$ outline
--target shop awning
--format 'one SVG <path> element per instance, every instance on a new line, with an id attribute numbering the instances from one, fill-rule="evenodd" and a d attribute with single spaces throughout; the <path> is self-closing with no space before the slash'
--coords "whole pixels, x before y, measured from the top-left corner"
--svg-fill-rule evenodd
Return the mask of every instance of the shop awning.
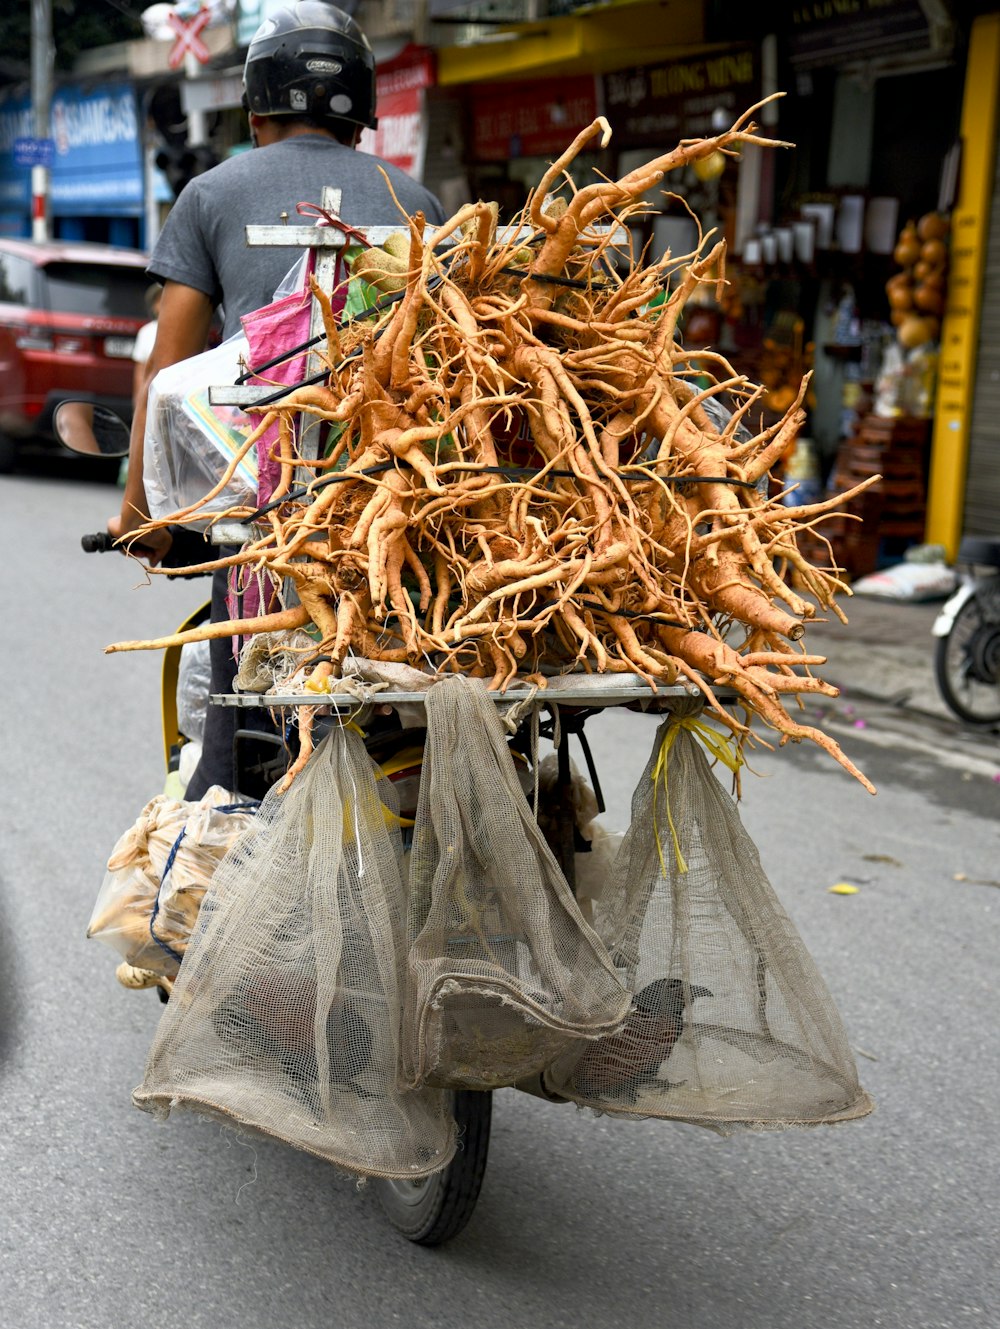
<path id="1" fill-rule="evenodd" d="M 475 45 L 444 47 L 438 51 L 438 84 L 444 86 L 512 79 L 601 73 L 628 66 L 660 61 L 707 48 L 702 0 L 639 0 L 635 3 L 600 5 L 565 16 L 497 29 L 488 39 Z"/>

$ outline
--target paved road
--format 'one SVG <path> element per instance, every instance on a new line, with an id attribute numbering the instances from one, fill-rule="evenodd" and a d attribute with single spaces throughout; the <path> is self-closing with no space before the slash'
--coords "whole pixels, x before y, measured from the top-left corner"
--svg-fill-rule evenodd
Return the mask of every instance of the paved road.
<path id="1" fill-rule="evenodd" d="M 0 804 L 0 1314 L 4 1329 L 195 1329 L 375 1329 L 399 1323 L 418 1329 L 604 1329 L 618 1325 L 713 1329 L 962 1329 L 999 1323 L 996 966 L 1000 928 L 996 766 L 992 742 L 872 706 L 862 714 L 831 710 L 826 719 L 881 788 L 873 800 L 819 752 L 795 749 L 755 757 L 742 808 L 767 870 L 838 1001 L 878 1113 L 860 1125 L 726 1140 L 692 1127 L 610 1121 L 508 1092 L 497 1094 L 491 1164 L 480 1205 L 465 1235 L 436 1253 L 411 1247 L 386 1229 L 371 1195 L 305 1157 L 189 1117 L 158 1125 L 129 1106 L 160 1007 L 152 994 L 128 994 L 114 982 L 112 953 L 82 937 L 109 847 L 161 783 L 155 657 L 101 655 L 105 641 L 173 628 L 201 596 L 197 583 L 148 586 L 118 556 L 83 557 L 77 535 L 99 526 L 117 496 L 105 485 L 26 474 L 0 481 L 5 567 L 3 795 Z M 592 727 L 613 825 L 620 825 L 653 736 L 648 718 L 622 713 Z M 850 898 L 828 894 L 827 886 L 846 879 L 860 887 Z"/>

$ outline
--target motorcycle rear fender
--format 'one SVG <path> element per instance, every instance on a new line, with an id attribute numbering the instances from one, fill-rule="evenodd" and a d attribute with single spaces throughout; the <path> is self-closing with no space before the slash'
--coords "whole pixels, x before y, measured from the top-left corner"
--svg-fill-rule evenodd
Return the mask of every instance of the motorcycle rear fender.
<path id="1" fill-rule="evenodd" d="M 961 609 L 976 592 L 976 582 L 970 577 L 960 585 L 944 604 L 938 614 L 932 626 L 932 634 L 936 637 L 947 637 L 952 630 L 957 617 Z"/>
<path id="2" fill-rule="evenodd" d="M 174 646 L 166 649 L 163 656 L 161 676 L 161 705 L 165 763 L 169 773 L 177 749 L 184 739 L 179 730 L 177 706 L 177 687 L 182 647 Z M 177 631 L 181 632 L 195 628 L 209 619 L 211 606 L 210 601 L 206 601 L 183 621 Z"/>

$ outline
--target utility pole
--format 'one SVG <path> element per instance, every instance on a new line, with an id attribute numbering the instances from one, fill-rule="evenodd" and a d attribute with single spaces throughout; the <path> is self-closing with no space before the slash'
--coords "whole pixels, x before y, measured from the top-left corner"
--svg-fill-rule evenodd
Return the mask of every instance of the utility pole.
<path id="1" fill-rule="evenodd" d="M 54 55 L 51 0 L 31 0 L 31 63 L 33 126 L 35 139 L 44 142 L 50 140 L 50 111 L 52 92 Z M 49 195 L 50 167 L 46 164 L 34 164 L 31 169 L 32 209 L 32 239 L 44 243 L 49 239 Z"/>
<path id="2" fill-rule="evenodd" d="M 189 147 L 200 146 L 207 142 L 207 118 L 204 110 L 200 106 L 196 109 L 192 108 L 186 110 L 187 123 L 188 127 L 186 140 Z M 197 93 L 194 87 L 201 75 L 202 69 L 201 64 L 193 53 L 189 51 L 184 56 L 184 70 L 192 100 L 197 99 Z"/>

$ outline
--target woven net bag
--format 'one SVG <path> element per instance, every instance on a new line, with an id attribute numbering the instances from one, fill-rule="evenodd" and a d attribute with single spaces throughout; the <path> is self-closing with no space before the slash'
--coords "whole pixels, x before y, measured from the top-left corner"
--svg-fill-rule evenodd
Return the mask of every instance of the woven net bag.
<path id="1" fill-rule="evenodd" d="M 652 754 L 633 796 L 631 824 L 615 860 L 610 881 L 596 903 L 596 924 L 634 998 L 634 1008 L 618 1034 L 582 1045 L 556 1059 L 543 1076 L 547 1090 L 608 1113 L 679 1119 L 727 1132 L 835 1122 L 867 1115 L 873 1104 L 861 1088 L 842 1022 L 807 950 L 773 892 L 734 802 L 709 767 L 705 742 L 717 757 L 729 752 L 720 735 L 692 717 L 673 716 L 659 728 Z"/>
<path id="2" fill-rule="evenodd" d="M 486 1089 L 511 1084 L 536 1073 L 569 1045 L 619 1028 L 630 1004 L 602 943 L 584 919 L 523 795 L 497 708 L 481 680 L 455 675 L 436 684 L 426 693 L 427 739 L 410 863 L 409 986 L 404 1061 L 407 1083 Z"/>
<path id="3" fill-rule="evenodd" d="M 138 1107 L 165 1115 L 175 1106 L 189 1107 L 276 1138 L 357 1174 L 412 1179 L 444 1167 L 454 1152 L 454 1126 L 447 1095 L 439 1091 L 399 1088 L 399 1035 L 404 963 L 404 910 L 399 833 L 382 802 L 392 797 L 388 780 L 376 784 L 376 771 L 359 734 L 338 728 L 324 740 L 286 794 L 269 791 L 251 828 L 221 863 L 206 897 L 172 996 L 159 1024 L 141 1085 L 132 1096 Z"/>

